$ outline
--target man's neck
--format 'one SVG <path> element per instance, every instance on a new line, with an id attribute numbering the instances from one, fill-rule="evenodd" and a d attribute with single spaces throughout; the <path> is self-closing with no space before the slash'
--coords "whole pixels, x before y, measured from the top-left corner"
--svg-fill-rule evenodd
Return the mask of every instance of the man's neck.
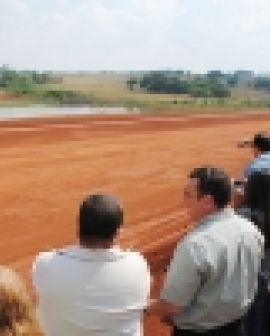
<path id="1" fill-rule="evenodd" d="M 104 242 L 99 241 L 83 242 L 79 242 L 80 247 L 87 249 L 104 250 L 110 249 L 114 247 L 112 246 L 115 246 L 115 242 L 114 240 L 112 241 L 102 241 Z"/>
<path id="2" fill-rule="evenodd" d="M 263 151 L 265 152 L 258 151 L 255 155 L 255 159 L 260 157 L 264 155 L 270 155 L 270 151 Z"/>
<path id="3" fill-rule="evenodd" d="M 230 208 L 229 204 L 228 206 L 226 206 L 222 208 L 215 208 L 213 209 L 200 214 L 201 215 L 198 215 L 196 219 L 193 219 L 193 221 L 198 223 L 208 218 L 209 217 L 210 217 L 219 213 L 225 211 Z"/>

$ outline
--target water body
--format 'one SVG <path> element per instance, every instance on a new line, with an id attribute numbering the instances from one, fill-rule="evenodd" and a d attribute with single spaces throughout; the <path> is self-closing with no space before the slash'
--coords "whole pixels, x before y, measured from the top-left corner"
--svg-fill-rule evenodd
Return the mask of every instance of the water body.
<path id="1" fill-rule="evenodd" d="M 37 117 L 60 116 L 83 115 L 108 114 L 127 114 L 138 113 L 140 109 L 130 109 L 123 107 L 91 107 L 87 106 L 71 107 L 58 107 L 33 106 L 29 107 L 0 107 L 0 120 L 8 120 L 30 118 Z"/>

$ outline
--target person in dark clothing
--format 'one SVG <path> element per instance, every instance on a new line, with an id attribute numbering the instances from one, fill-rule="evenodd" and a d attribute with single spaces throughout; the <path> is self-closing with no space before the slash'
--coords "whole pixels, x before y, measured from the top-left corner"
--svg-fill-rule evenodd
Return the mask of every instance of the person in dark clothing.
<path id="1" fill-rule="evenodd" d="M 244 203 L 238 210 L 239 214 L 253 221 L 265 236 L 265 254 L 262 262 L 262 266 L 258 281 L 258 290 L 257 295 L 244 321 L 243 332 L 245 336 L 263 336 L 270 335 L 270 316 L 268 316 L 270 309 L 270 295 L 268 291 L 268 285 L 270 281 L 270 169 L 262 169 L 252 173 L 248 178 L 245 186 Z"/>
<path id="2" fill-rule="evenodd" d="M 266 132 L 259 132 L 255 134 L 254 133 L 253 139 L 252 139 L 248 141 L 243 141 L 239 143 L 238 142 L 238 147 L 251 147 L 253 150 L 253 155 L 254 157 L 252 161 L 248 163 L 244 170 L 244 179 L 245 179 L 254 172 L 265 168 L 270 169 L 270 134 Z"/>

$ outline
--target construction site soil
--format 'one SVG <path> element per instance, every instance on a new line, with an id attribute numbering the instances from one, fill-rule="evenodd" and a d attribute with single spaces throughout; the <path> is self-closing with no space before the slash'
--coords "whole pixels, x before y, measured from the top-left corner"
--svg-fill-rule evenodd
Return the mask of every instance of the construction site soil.
<path id="1" fill-rule="evenodd" d="M 250 149 L 239 149 L 236 145 L 239 140 L 251 137 L 253 133 L 259 130 L 270 130 L 270 117 L 267 113 L 259 114 L 254 113 L 240 115 L 226 114 L 219 115 L 169 116 L 84 116 L 8 121 L 0 122 L 1 171 L 0 178 L 1 229 L 0 256 L 2 264 L 10 265 L 18 271 L 31 289 L 31 262 L 38 252 L 71 243 L 75 240 L 76 224 L 79 203 L 86 194 L 100 192 L 110 193 L 119 197 L 123 204 L 125 213 L 124 228 L 120 238 L 120 244 L 125 248 L 130 248 L 141 251 L 149 261 L 154 278 L 153 297 L 158 294 L 163 275 L 176 244 L 192 225 L 183 206 L 183 187 L 188 172 L 194 167 L 207 164 L 222 167 L 232 176 L 239 176 L 244 166 L 252 155 Z M 169 329 L 159 322 L 157 318 L 147 317 L 145 321 L 145 336 L 163 335 L 169 335 Z"/>

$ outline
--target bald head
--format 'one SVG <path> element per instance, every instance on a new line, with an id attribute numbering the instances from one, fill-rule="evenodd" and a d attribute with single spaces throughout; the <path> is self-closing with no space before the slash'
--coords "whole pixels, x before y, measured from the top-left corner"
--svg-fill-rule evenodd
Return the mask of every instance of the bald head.
<path id="1" fill-rule="evenodd" d="M 117 198 L 114 197 L 114 196 L 102 194 L 88 195 L 83 201 L 80 206 L 79 219 L 79 226 L 78 230 L 79 238 L 81 242 L 101 241 L 108 241 L 113 240 L 117 233 L 123 222 L 123 210 L 121 205 Z"/>

